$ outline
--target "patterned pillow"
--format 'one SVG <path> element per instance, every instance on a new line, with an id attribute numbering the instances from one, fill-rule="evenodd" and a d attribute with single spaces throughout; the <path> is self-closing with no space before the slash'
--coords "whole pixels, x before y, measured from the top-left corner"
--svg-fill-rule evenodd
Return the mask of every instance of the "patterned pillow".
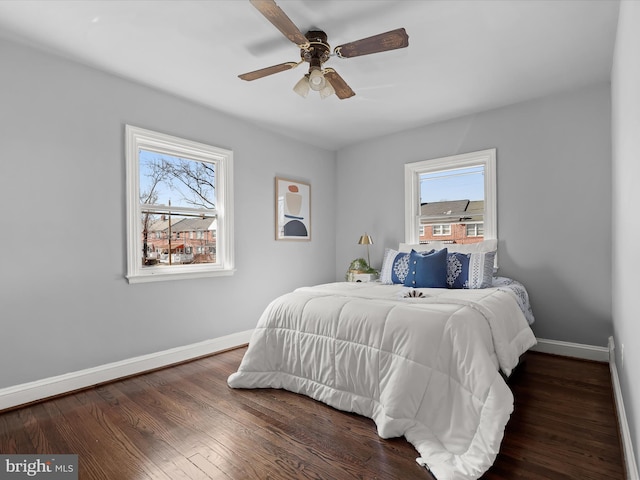
<path id="1" fill-rule="evenodd" d="M 473 253 L 468 253 L 452 252 L 447 255 L 447 268 L 446 281 L 448 288 L 457 289 L 474 289 L 487 288 L 492 286 L 493 269 L 496 250 L 491 252 Z"/>
<path id="2" fill-rule="evenodd" d="M 383 258 L 382 266 L 380 272 L 380 283 L 388 285 L 393 284 L 392 277 L 393 263 L 395 259 L 399 252 L 395 250 L 390 248 L 386 248 Z"/>
<path id="3" fill-rule="evenodd" d="M 400 252 L 390 248 L 386 248 L 380 273 L 380 282 L 387 285 L 394 284 L 404 284 L 409 268 L 409 257 L 410 253 Z M 431 253 L 435 250 L 433 250 L 425 253 Z"/>
<path id="4" fill-rule="evenodd" d="M 408 268 L 408 272 L 404 281 L 404 286 L 415 288 L 447 288 L 447 248 L 438 251 L 422 252 L 411 251 L 409 255 Z"/>
<path id="5" fill-rule="evenodd" d="M 398 252 L 394 258 L 392 263 L 391 274 L 391 284 L 403 284 L 406 277 L 409 269 L 409 253 L 402 253 Z"/>

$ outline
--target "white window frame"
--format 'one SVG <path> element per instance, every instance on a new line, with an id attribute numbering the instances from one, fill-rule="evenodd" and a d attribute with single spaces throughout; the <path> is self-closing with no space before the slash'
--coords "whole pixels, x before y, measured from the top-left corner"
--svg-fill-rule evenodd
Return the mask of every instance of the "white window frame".
<path id="1" fill-rule="evenodd" d="M 125 126 L 127 196 L 126 200 L 127 222 L 127 272 L 126 277 L 129 283 L 138 283 L 171 280 L 234 275 L 233 180 L 233 151 L 129 125 Z M 139 150 L 154 151 L 163 154 L 215 164 L 217 236 L 216 253 L 217 262 L 213 264 L 175 265 L 169 267 L 142 267 L 142 235 L 140 195 Z"/>
<path id="2" fill-rule="evenodd" d="M 484 236 L 484 233 L 481 235 L 478 234 L 478 227 L 479 225 L 483 225 L 483 222 L 470 222 L 465 225 L 465 235 L 470 238 L 472 238 Z M 474 235 L 469 235 L 469 226 L 473 226 L 475 233 Z"/>
<path id="3" fill-rule="evenodd" d="M 418 244 L 420 228 L 420 175 L 449 169 L 470 167 L 480 165 L 484 165 L 484 189 L 485 193 L 483 222 L 484 226 L 484 240 L 497 239 L 496 151 L 496 150 L 496 148 L 428 160 L 405 164 L 405 244 Z"/>
<path id="4" fill-rule="evenodd" d="M 432 235 L 435 236 L 450 236 L 452 235 L 451 224 L 433 224 L 431 225 L 432 229 Z M 438 227 L 439 233 L 436 233 L 436 227 Z M 445 232 L 447 226 L 448 227 L 448 231 L 446 234 Z"/>

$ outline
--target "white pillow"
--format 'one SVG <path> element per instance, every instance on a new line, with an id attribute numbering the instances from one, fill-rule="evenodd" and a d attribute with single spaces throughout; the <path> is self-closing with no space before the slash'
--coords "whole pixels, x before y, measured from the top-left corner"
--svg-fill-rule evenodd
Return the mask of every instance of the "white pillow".
<path id="1" fill-rule="evenodd" d="M 410 252 L 414 250 L 418 252 L 426 251 L 434 249 L 437 251 L 443 248 L 448 248 L 450 245 L 440 241 L 436 241 L 426 244 L 413 244 L 399 243 L 399 252 Z"/>
<path id="2" fill-rule="evenodd" d="M 390 248 L 385 248 L 382 265 L 379 278 L 381 283 L 389 285 L 393 284 L 392 279 L 392 274 L 393 262 L 396 256 L 399 252 Z"/>
<path id="3" fill-rule="evenodd" d="M 434 249 L 439 250 L 443 248 L 447 248 L 449 252 L 470 253 L 484 253 L 498 250 L 497 249 L 497 239 L 489 239 L 481 242 L 466 244 L 458 244 L 446 243 L 438 241 L 425 244 L 413 244 L 399 243 L 399 252 L 411 252 L 412 249 L 416 251 L 422 251 Z"/>

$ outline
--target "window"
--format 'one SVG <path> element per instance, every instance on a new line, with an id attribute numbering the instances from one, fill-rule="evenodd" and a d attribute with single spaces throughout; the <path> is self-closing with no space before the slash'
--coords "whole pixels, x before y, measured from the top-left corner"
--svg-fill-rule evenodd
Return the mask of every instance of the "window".
<path id="1" fill-rule="evenodd" d="M 434 224 L 432 227 L 432 231 L 434 236 L 450 236 L 451 234 L 451 224 Z"/>
<path id="2" fill-rule="evenodd" d="M 466 233 L 467 237 L 483 237 L 484 233 L 483 224 L 481 223 L 476 223 L 474 224 L 467 224 L 466 227 Z"/>
<path id="3" fill-rule="evenodd" d="M 233 242 L 233 198 L 232 191 L 233 155 L 231 151 L 127 125 L 126 131 L 127 197 L 127 280 L 132 283 L 234 274 Z"/>
<path id="4" fill-rule="evenodd" d="M 423 227 L 432 226 L 432 236 L 451 235 L 454 243 L 469 243 L 482 241 L 485 237 L 489 239 L 497 239 L 496 174 L 496 149 L 481 151 L 406 164 L 405 169 L 405 242 L 411 244 L 428 241 L 428 231 Z"/>

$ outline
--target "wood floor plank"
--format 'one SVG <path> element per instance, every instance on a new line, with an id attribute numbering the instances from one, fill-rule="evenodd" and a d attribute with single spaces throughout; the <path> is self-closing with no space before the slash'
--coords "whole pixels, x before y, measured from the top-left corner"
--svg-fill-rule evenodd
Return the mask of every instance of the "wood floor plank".
<path id="1" fill-rule="evenodd" d="M 434 480 L 433 476 L 414 461 L 419 454 L 404 438 L 381 440 L 372 420 L 350 413 L 341 412 L 309 398 L 286 391 L 269 389 L 235 390 L 228 387 L 225 379 L 236 370 L 247 348 L 242 348 L 10 411 L 0 413 L 0 453 L 78 453 L 82 480 L 142 480 L 146 479 L 207 480 L 321 479 L 326 480 L 365 479 L 403 480 L 410 479 Z M 528 353 L 525 361 L 508 381 L 515 398 L 515 407 L 494 465 L 485 474 L 482 480 L 623 480 L 624 472 L 608 365 L 536 353 Z"/>
<path id="2" fill-rule="evenodd" d="M 223 479 L 227 480 L 231 478 L 224 473 L 213 463 L 206 457 L 199 453 L 189 457 L 189 462 L 199 470 L 193 473 L 196 476 L 191 478 L 207 478 L 213 480 Z"/>

